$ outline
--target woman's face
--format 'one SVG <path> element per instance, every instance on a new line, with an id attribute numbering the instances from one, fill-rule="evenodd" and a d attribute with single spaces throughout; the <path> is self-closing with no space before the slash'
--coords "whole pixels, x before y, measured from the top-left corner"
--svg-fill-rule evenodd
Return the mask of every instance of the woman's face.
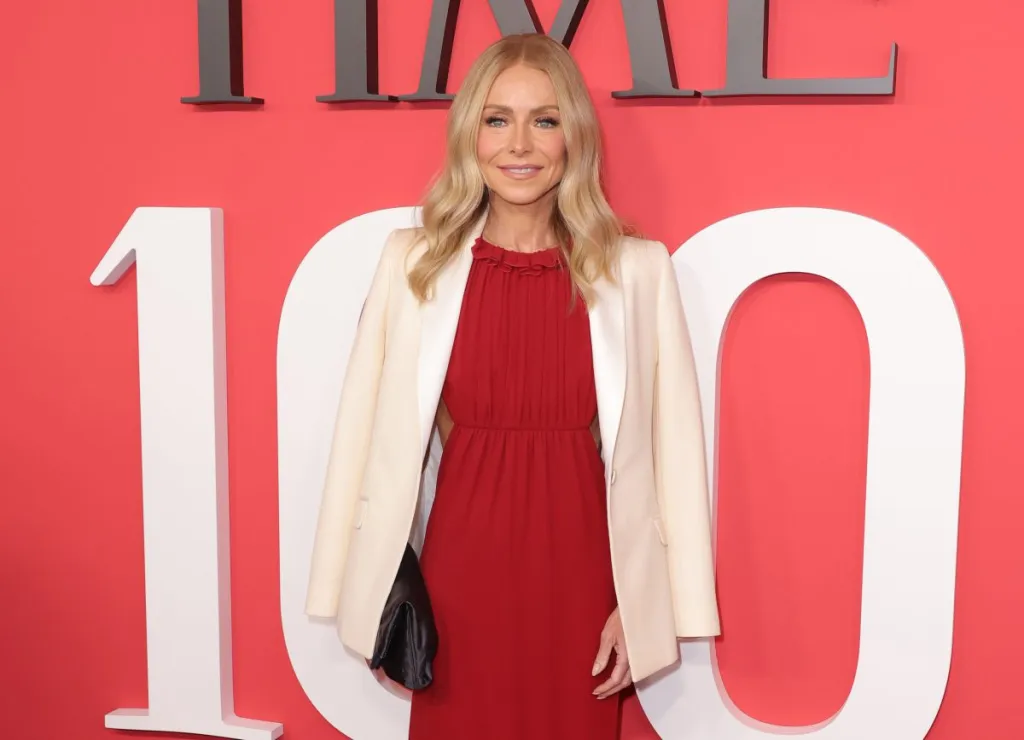
<path id="1" fill-rule="evenodd" d="M 529 205 L 554 192 L 561 180 L 565 169 L 566 149 L 554 87 L 545 72 L 523 65 L 516 65 L 502 72 L 495 80 L 487 96 L 477 142 L 477 159 L 485 181 L 493 196 L 515 205 Z"/>

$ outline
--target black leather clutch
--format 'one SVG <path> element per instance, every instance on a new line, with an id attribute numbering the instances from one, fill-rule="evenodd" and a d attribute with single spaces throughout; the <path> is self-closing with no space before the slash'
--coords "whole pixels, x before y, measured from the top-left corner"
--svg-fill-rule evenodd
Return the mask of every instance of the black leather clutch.
<path id="1" fill-rule="evenodd" d="M 411 545 L 407 544 L 396 578 L 383 611 L 370 667 L 375 670 L 381 667 L 389 678 L 411 690 L 419 690 L 428 687 L 433 679 L 432 664 L 436 655 L 438 638 L 429 597 L 416 554 Z"/>

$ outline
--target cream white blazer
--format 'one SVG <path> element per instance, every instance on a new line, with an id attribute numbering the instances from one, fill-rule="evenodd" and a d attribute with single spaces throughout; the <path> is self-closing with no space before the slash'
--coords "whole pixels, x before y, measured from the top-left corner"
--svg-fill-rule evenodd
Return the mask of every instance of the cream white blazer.
<path id="1" fill-rule="evenodd" d="M 623 237 L 616 284 L 602 279 L 595 287 L 597 298 L 589 317 L 605 478 L 614 582 L 632 675 L 636 682 L 679 660 L 677 637 L 716 636 L 720 631 L 712 558 L 708 493 L 699 394 L 687 326 L 669 253 L 662 243 Z M 408 541 L 418 548 L 429 517 L 441 448 L 434 422 L 472 259 L 471 246 L 482 230 L 483 218 L 439 277 L 432 300 L 421 305 L 408 287 L 405 274 L 425 248 L 417 229 L 398 229 L 389 235 L 364 305 L 345 374 L 314 543 L 306 611 L 311 616 L 336 618 L 341 642 L 361 656 L 371 657 L 383 608 Z"/>

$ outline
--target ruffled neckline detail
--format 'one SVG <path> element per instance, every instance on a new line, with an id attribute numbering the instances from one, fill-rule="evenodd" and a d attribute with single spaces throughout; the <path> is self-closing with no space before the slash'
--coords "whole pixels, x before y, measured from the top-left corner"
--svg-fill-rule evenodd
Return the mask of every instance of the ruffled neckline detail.
<path id="1" fill-rule="evenodd" d="M 528 274 L 541 274 L 550 270 L 557 270 L 563 268 L 564 260 L 560 247 L 554 247 L 532 252 L 523 252 L 506 249 L 498 246 L 478 237 L 472 247 L 473 259 L 488 263 L 507 272 L 518 272 Z"/>

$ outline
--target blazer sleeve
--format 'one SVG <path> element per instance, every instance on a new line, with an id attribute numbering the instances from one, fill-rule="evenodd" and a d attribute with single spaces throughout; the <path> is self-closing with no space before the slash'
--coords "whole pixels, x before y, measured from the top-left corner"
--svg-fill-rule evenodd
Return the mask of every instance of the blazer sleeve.
<path id="1" fill-rule="evenodd" d="M 387 239 L 362 308 L 342 385 L 315 534 L 305 611 L 309 616 L 332 617 L 337 616 L 342 581 L 356 507 L 370 442 L 384 357 L 388 302 L 392 272 L 392 251 L 396 236 L 393 232 Z"/>
<path id="2" fill-rule="evenodd" d="M 694 358 L 676 277 L 668 251 L 662 243 L 657 246 L 657 361 L 655 375 L 653 430 L 656 486 L 660 509 L 662 530 L 667 548 L 677 637 L 702 637 L 720 634 L 711 539 L 711 528 L 702 417 Z"/>

